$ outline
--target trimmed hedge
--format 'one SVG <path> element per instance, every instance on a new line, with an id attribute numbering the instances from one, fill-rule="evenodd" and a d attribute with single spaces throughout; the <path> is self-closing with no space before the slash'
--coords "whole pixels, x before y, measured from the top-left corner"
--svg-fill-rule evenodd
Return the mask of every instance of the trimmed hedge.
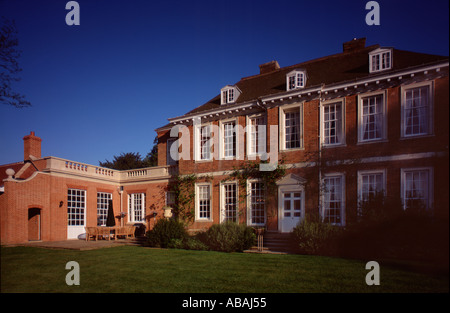
<path id="1" fill-rule="evenodd" d="M 149 246 L 156 247 L 166 248 L 171 246 L 173 240 L 181 240 L 182 242 L 188 238 L 188 235 L 186 231 L 183 223 L 173 219 L 165 220 L 167 219 L 159 219 L 152 230 L 146 233 L 147 239 Z"/>
<path id="2" fill-rule="evenodd" d="M 205 233 L 199 235 L 199 239 L 205 243 L 211 250 L 227 252 L 241 252 L 251 247 L 255 244 L 256 236 L 252 228 L 245 225 L 239 224 L 232 222 L 226 222 L 221 224 L 215 224 L 208 229 Z"/>

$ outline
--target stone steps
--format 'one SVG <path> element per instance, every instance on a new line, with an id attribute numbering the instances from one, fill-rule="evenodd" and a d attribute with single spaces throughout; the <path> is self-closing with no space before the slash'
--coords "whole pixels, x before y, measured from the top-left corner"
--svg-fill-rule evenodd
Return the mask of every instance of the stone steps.
<path id="1" fill-rule="evenodd" d="M 254 246 L 250 249 L 245 251 L 251 253 L 271 253 L 282 254 L 297 253 L 298 250 L 294 241 L 293 235 L 290 233 L 280 233 L 276 232 L 266 231 L 263 235 L 263 247 L 262 251 L 259 251 L 257 246 Z"/>

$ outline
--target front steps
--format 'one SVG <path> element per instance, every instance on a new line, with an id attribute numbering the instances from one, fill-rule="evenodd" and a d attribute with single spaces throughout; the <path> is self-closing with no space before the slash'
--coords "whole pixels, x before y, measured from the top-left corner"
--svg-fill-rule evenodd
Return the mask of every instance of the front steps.
<path id="1" fill-rule="evenodd" d="M 271 231 L 267 231 L 263 233 L 263 245 L 262 250 L 258 250 L 258 246 L 254 246 L 250 249 L 243 252 L 254 253 L 262 253 L 285 254 L 289 254 L 298 253 L 298 249 L 293 237 L 292 233 L 282 233 Z"/>

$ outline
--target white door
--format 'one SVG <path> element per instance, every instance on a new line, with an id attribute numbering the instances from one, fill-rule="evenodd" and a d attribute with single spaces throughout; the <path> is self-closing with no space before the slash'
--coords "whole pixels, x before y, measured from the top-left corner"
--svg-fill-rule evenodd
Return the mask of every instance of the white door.
<path id="1" fill-rule="evenodd" d="M 283 191 L 281 194 L 280 205 L 281 203 L 281 232 L 292 232 L 293 228 L 300 222 L 303 215 L 303 192 L 299 190 L 297 191 Z"/>
<path id="2" fill-rule="evenodd" d="M 68 218 L 67 239 L 77 239 L 79 235 L 85 233 L 85 229 L 86 191 L 77 189 L 68 189 L 67 213 Z"/>

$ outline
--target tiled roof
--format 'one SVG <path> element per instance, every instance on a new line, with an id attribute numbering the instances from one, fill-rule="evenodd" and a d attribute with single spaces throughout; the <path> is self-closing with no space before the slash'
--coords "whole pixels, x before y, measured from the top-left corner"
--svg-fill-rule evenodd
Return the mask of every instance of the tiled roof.
<path id="1" fill-rule="evenodd" d="M 295 69 L 301 69 L 306 71 L 307 75 L 306 88 L 323 85 L 328 85 L 343 82 L 349 82 L 379 74 L 380 72 L 374 74 L 369 73 L 369 60 L 368 53 L 381 47 L 378 44 L 366 47 L 360 48 L 353 51 L 340 53 L 285 67 L 274 70 L 268 73 L 260 74 L 243 78 L 235 84 L 242 92 L 235 104 L 220 105 L 220 94 L 204 104 L 188 112 L 181 116 L 191 116 L 201 112 L 208 111 L 247 102 L 256 100 L 261 97 L 279 94 L 286 91 L 286 74 Z M 416 66 L 433 63 L 444 60 L 448 60 L 448 57 L 405 51 L 396 49 L 392 49 L 393 53 L 393 65 L 392 69 L 381 72 L 384 74 Z"/>

